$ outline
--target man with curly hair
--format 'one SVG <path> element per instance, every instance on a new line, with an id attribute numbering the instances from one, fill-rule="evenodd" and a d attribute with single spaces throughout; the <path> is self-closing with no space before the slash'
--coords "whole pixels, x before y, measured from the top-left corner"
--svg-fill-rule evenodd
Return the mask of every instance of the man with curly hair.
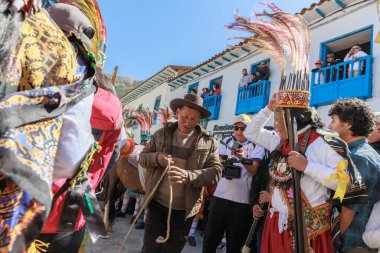
<path id="1" fill-rule="evenodd" d="M 379 192 L 380 156 L 368 143 L 367 138 L 374 129 L 375 121 L 375 117 L 371 109 L 367 103 L 361 100 L 356 99 L 350 99 L 338 100 L 330 109 L 328 114 L 331 118 L 329 128 L 339 133 L 340 138 L 346 142 L 351 153 L 352 158 L 363 178 L 367 187 L 368 199 L 368 204 L 357 204 L 342 206 L 340 226 L 343 244 L 343 252 L 370 252 L 368 247 L 361 238 L 372 209 L 375 202 L 379 200 Z"/>

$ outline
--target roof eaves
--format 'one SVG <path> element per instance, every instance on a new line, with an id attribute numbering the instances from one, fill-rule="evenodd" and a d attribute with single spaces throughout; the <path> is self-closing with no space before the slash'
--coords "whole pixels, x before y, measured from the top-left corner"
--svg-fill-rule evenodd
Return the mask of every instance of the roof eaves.
<path id="1" fill-rule="evenodd" d="M 246 43 L 244 42 L 240 42 L 240 43 L 231 48 L 226 49 L 220 53 L 213 56 L 207 60 L 188 70 L 168 80 L 169 83 L 173 82 L 173 81 L 178 79 L 185 75 L 195 71 L 195 70 L 205 67 L 212 68 L 209 66 L 211 62 L 215 64 L 215 60 L 231 52 L 238 47 L 240 47 Z M 216 65 L 220 65 L 219 66 L 223 65 L 222 63 L 218 62 L 217 61 Z"/>
<path id="2" fill-rule="evenodd" d="M 172 73 L 174 71 L 173 75 L 174 74 L 180 72 L 186 71 L 192 68 L 187 66 L 173 65 L 168 65 L 155 74 L 150 77 L 146 80 L 142 82 L 142 83 L 131 90 L 121 98 L 122 101 L 126 99 L 127 99 L 127 97 L 133 93 L 138 92 L 138 89 L 143 87 L 145 85 L 150 82 L 154 82 L 157 83 L 157 81 L 153 79 L 166 71 L 164 70 L 171 70 L 169 69 L 173 70 L 168 72 Z M 170 78 L 170 74 L 169 77 L 167 77 L 164 81 L 168 80 Z"/>

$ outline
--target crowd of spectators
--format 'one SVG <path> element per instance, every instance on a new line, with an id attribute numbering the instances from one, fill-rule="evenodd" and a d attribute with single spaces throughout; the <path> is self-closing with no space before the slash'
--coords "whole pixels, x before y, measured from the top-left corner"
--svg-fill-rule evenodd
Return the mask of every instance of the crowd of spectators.
<path id="1" fill-rule="evenodd" d="M 256 70 L 250 74 L 248 76 L 248 72 L 246 68 L 245 67 L 242 71 L 242 76 L 239 82 L 239 88 L 255 83 L 257 83 L 263 80 L 268 80 L 270 75 L 270 72 L 268 64 L 265 60 L 258 65 L 256 66 Z"/>
<path id="2" fill-rule="evenodd" d="M 355 44 L 349 51 L 345 57 L 343 61 L 341 59 L 337 59 L 334 53 L 330 53 L 326 55 L 326 61 L 325 66 L 321 60 L 317 60 L 315 63 L 315 68 L 311 71 L 315 73 L 313 82 L 316 85 L 332 82 L 346 78 L 350 78 L 358 76 L 364 74 L 365 70 L 365 60 L 357 60 L 360 58 L 367 56 L 368 54 L 364 52 L 359 44 Z M 351 61 L 346 67 L 341 63 L 348 62 Z M 339 65 L 336 67 L 330 67 L 335 65 Z M 321 68 L 327 68 L 322 70 Z"/>

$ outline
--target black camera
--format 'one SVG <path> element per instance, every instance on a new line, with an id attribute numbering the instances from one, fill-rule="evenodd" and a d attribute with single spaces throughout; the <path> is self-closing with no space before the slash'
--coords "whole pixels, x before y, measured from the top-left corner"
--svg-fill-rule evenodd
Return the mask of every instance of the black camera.
<path id="1" fill-rule="evenodd" d="M 229 157 L 226 155 L 220 155 L 221 159 L 223 160 L 222 165 L 223 165 L 222 170 L 222 177 L 223 177 L 230 180 L 235 179 L 240 179 L 241 177 L 241 167 L 233 164 L 240 163 L 246 165 L 250 165 L 254 164 L 252 159 L 244 158 L 240 159 L 240 160 L 235 157 Z"/>
<path id="2" fill-rule="evenodd" d="M 240 142 L 236 141 L 234 143 L 231 148 L 230 146 L 227 146 L 229 145 L 222 140 L 219 142 L 224 145 L 229 149 L 230 149 L 231 153 L 234 154 L 240 147 L 241 149 L 243 145 Z"/>

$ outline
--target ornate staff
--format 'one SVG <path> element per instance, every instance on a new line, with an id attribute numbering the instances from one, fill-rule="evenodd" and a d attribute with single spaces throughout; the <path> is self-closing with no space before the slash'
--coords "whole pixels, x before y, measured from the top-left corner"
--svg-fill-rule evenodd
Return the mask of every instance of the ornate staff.
<path id="1" fill-rule="evenodd" d="M 305 218 L 302 206 L 302 198 L 301 191 L 302 193 L 300 178 L 301 180 L 301 172 L 300 172 L 293 168 L 292 169 L 293 186 L 294 198 L 294 211 L 295 215 L 293 223 L 296 229 L 294 237 L 295 243 L 295 252 L 300 253 L 309 252 L 309 248 L 304 221 L 305 221 Z M 296 151 L 298 150 L 297 146 L 298 142 L 297 133 L 297 124 L 295 119 L 291 117 L 290 109 L 286 109 L 286 122 L 288 130 L 289 139 L 289 143 L 292 150 Z"/>

